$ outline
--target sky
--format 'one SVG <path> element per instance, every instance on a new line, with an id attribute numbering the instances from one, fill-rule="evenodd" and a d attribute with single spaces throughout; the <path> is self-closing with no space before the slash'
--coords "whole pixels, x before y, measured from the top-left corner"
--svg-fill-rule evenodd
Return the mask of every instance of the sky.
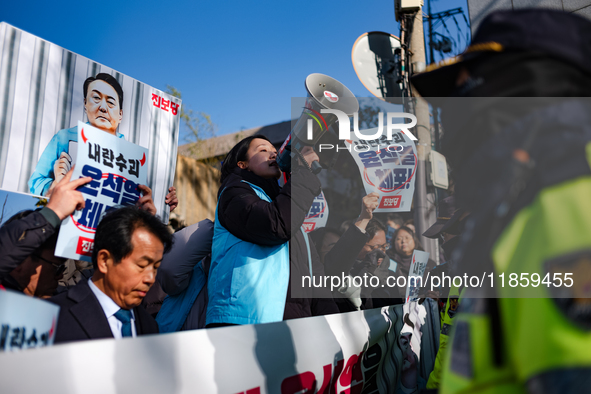
<path id="1" fill-rule="evenodd" d="M 4 224 L 9 219 L 14 215 L 19 212 L 27 209 L 34 210 L 38 208 L 36 204 L 40 202 L 40 197 L 36 197 L 31 195 L 3 190 L 0 190 L 0 226 Z"/>
<path id="2" fill-rule="evenodd" d="M 0 20 L 114 69 L 161 90 L 170 85 L 181 91 L 185 108 L 208 113 L 218 128 L 218 135 L 275 123 L 290 119 L 291 97 L 302 97 L 306 95 L 304 84 L 306 76 L 312 73 L 323 73 L 340 81 L 359 97 L 371 95 L 358 79 L 352 65 L 351 54 L 352 45 L 361 34 L 371 31 L 382 31 L 399 36 L 399 25 L 394 18 L 394 0 L 250 1 L 184 1 L 170 2 L 146 0 L 141 1 L 101 2 L 25 0 L 5 2 L 0 11 Z M 466 0 L 437 0 L 432 2 L 433 13 L 462 6 L 467 15 Z M 452 21 L 448 25 L 455 40 L 457 33 Z M 466 35 L 467 29 L 462 19 L 460 25 Z"/>

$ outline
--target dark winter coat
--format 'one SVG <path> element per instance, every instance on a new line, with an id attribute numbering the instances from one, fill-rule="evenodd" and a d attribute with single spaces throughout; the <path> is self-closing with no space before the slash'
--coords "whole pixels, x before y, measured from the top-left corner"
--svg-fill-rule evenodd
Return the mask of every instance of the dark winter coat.
<path id="1" fill-rule="evenodd" d="M 220 188 L 221 195 L 218 204 L 218 220 L 231 234 L 245 241 L 260 245 L 274 246 L 289 242 L 290 254 L 290 278 L 283 319 L 289 319 L 334 313 L 339 312 L 327 288 L 302 287 L 302 277 L 310 275 L 308 251 L 304 237 L 300 229 L 304 219 L 314 199 L 320 192 L 320 181 L 308 168 L 296 167 L 284 187 L 280 188 L 275 180 L 264 179 L 246 170 L 238 169 L 224 180 Z M 324 270 L 314 247 L 310 242 L 313 275 L 317 276 L 324 275 Z M 250 185 L 242 180 L 262 188 L 271 199 L 270 203 L 261 199 Z"/>
<path id="2" fill-rule="evenodd" d="M 45 207 L 39 211 L 33 212 L 21 219 L 12 222 L 0 228 L 0 283 L 7 279 L 9 273 L 11 272 L 27 258 L 47 240 L 54 234 L 60 223 L 58 216 L 49 208 Z"/>

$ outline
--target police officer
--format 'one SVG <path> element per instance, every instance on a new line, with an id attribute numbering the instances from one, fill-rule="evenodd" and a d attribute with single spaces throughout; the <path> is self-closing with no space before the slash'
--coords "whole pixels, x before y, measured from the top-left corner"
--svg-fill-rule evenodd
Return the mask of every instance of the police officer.
<path id="1" fill-rule="evenodd" d="M 455 318 L 451 344 L 445 362 L 440 393 L 572 393 L 591 392 L 591 174 L 591 102 L 587 98 L 591 92 L 591 22 L 576 15 L 544 9 L 492 12 L 480 25 L 465 53 L 416 75 L 412 81 L 416 90 L 434 104 L 441 106 L 444 131 L 442 150 L 454 172 L 456 202 L 471 212 L 453 257 L 460 273 L 480 277 L 484 285 L 467 288 L 460 312 Z"/>
<path id="2" fill-rule="evenodd" d="M 453 267 L 452 254 L 458 242 L 466 220 L 469 214 L 462 209 L 456 208 L 454 196 L 448 196 L 438 204 L 438 214 L 436 222 L 422 234 L 426 237 L 440 240 L 445 258 L 445 262 L 431 271 L 431 277 L 438 277 L 441 285 L 439 289 L 440 296 L 441 324 L 439 347 L 434 366 L 426 385 L 427 389 L 439 389 L 442 367 L 444 358 L 447 353 L 447 344 L 452 330 L 454 318 L 458 310 L 461 297 L 464 291 L 464 285 L 455 286 L 449 278 Z"/>

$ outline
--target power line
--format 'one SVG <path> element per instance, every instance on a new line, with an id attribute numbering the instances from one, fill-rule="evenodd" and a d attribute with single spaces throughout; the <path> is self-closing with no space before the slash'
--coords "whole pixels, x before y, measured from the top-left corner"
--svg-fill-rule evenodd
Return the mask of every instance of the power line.
<path id="1" fill-rule="evenodd" d="M 463 49 L 462 45 L 463 31 L 455 15 L 462 15 L 464 21 L 467 29 L 466 39 L 464 44 L 467 45 L 469 41 L 469 36 L 470 26 L 463 9 L 460 7 L 435 13 L 431 13 L 431 1 L 428 0 L 428 14 L 423 16 L 423 22 L 428 22 L 428 36 L 429 58 L 429 63 L 435 63 L 435 57 L 434 52 L 437 51 L 442 60 L 446 54 L 452 55 L 457 54 Z M 457 36 L 455 40 L 453 37 L 454 35 L 446 23 L 449 18 L 453 19 L 455 25 L 457 29 Z M 443 28 L 445 35 L 435 30 Z"/>

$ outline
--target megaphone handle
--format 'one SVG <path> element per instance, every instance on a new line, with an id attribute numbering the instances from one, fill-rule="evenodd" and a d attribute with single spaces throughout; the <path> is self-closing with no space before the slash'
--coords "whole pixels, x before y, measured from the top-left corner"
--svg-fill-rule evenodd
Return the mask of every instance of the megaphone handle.
<path id="1" fill-rule="evenodd" d="M 311 165 L 312 166 L 308 166 L 306 161 L 301 152 L 297 149 L 293 151 L 297 155 L 300 161 L 305 165 L 309 167 L 313 174 L 318 174 L 322 169 L 322 167 L 318 161 L 313 161 Z"/>
<path id="2" fill-rule="evenodd" d="M 323 168 L 318 161 L 313 161 L 311 165 L 311 170 L 313 174 L 317 174 L 320 173 Z"/>

